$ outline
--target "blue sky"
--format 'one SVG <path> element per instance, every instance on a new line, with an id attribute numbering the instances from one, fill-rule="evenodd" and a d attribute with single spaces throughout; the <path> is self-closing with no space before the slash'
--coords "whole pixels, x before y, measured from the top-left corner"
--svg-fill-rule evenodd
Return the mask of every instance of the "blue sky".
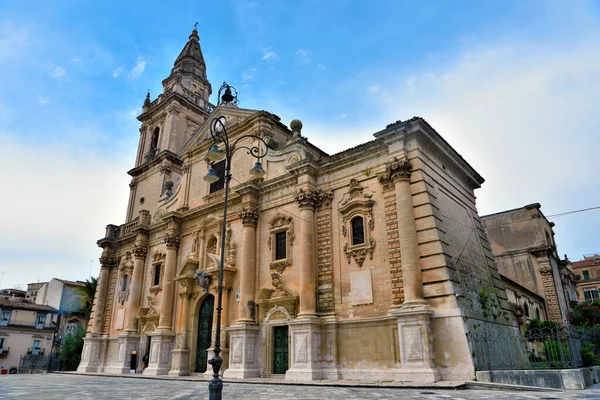
<path id="1" fill-rule="evenodd" d="M 237 87 L 242 107 L 268 110 L 282 117 L 283 123 L 299 117 L 304 123 L 303 135 L 330 154 L 372 139 L 371 134 L 391 122 L 417 115 L 424 117 L 487 181 L 477 193 L 480 215 L 539 202 L 547 215 L 600 205 L 596 153 L 600 144 L 598 111 L 600 87 L 600 3 L 589 1 L 320 1 L 182 1 L 171 3 L 148 1 L 18 1 L 0 2 L 0 162 L 5 178 L 5 194 L 0 200 L 3 216 L 0 226 L 0 270 L 2 287 L 50 278 L 83 279 L 98 272 L 98 249 L 95 244 L 107 223 L 123 223 L 129 189 L 127 172 L 133 165 L 139 135 L 136 117 L 148 88 L 155 98 L 196 21 L 214 95 L 223 80 Z M 600 210 L 555 218 L 559 252 L 575 259 L 600 249 L 596 227 L 600 225 Z"/>

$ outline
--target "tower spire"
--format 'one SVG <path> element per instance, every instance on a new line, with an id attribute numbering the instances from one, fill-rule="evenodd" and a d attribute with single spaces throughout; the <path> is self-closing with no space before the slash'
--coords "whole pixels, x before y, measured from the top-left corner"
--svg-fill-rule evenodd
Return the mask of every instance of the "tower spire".
<path id="1" fill-rule="evenodd" d="M 200 46 L 199 42 L 199 38 L 197 29 L 197 22 L 196 22 L 193 29 L 188 41 L 180 53 L 175 62 L 174 66 L 177 67 L 185 58 L 190 58 L 194 61 L 202 64 L 203 65 L 205 64 L 202 52 Z"/>

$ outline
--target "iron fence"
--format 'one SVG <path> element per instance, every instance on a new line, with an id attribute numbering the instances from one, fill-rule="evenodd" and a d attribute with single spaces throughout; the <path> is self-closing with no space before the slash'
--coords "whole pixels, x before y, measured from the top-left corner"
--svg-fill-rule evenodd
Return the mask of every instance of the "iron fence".
<path id="1" fill-rule="evenodd" d="M 19 368 L 19 373 L 23 374 L 32 373 L 40 373 L 47 372 L 56 371 L 60 369 L 60 361 L 59 357 L 50 356 L 34 355 L 21 356 Z"/>
<path id="2" fill-rule="evenodd" d="M 561 369 L 578 368 L 596 363 L 600 354 L 600 331 L 565 326 L 556 324 L 556 326 L 530 329 L 524 333 L 518 330 L 490 330 L 472 331 L 466 334 L 475 368 L 479 370 L 542 369 Z"/>

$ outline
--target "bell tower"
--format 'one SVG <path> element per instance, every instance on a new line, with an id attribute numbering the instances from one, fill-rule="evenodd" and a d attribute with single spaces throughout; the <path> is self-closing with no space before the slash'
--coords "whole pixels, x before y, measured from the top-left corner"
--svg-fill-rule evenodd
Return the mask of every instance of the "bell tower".
<path id="1" fill-rule="evenodd" d="M 152 101 L 148 92 L 143 104 L 142 113 L 137 119 L 142 123 L 140 130 L 141 135 L 136 162 L 136 168 L 156 159 L 162 151 L 166 151 L 178 155 L 195 130 L 204 122 L 214 107 L 208 102 L 213 90 L 207 78 L 206 67 L 199 40 L 196 24 L 187 42 L 178 56 L 168 77 L 162 81 L 163 93 Z"/>

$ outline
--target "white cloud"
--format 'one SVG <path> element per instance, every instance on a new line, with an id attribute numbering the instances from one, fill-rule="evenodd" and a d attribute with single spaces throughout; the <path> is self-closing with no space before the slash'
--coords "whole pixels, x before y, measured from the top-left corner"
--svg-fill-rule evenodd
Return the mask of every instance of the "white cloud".
<path id="1" fill-rule="evenodd" d="M 88 275 L 90 260 L 94 260 L 97 269 L 99 251 L 94 242 L 104 235 L 103 228 L 107 223 L 122 224 L 127 204 L 129 179 L 123 172 L 131 167 L 131 158 L 118 154 L 113 162 L 91 150 L 85 150 L 80 146 L 51 145 L 44 142 L 30 143 L 19 143 L 0 133 L 0 167 L 6 170 L 17 163 L 21 166 L 18 173 L 7 174 L 5 178 L 6 187 L 12 188 L 10 196 L 0 196 L 0 208 L 4 210 L 26 210 L 26 218 L 19 212 L 5 213 L 0 228 L 0 251 L 3 259 L 1 271 L 5 273 L 4 281 L 7 285 L 50 279 L 54 277 L 70 279 L 85 279 Z"/>
<path id="2" fill-rule="evenodd" d="M 242 76 L 240 80 L 242 83 L 246 83 L 254 79 L 256 71 L 256 68 L 250 68 L 242 73 Z"/>
<path id="3" fill-rule="evenodd" d="M 147 63 L 143 57 L 138 57 L 134 66 L 129 72 L 128 75 L 130 78 L 135 79 L 139 78 L 144 71 Z M 114 70 L 113 72 L 113 77 L 114 75 Z"/>
<path id="4" fill-rule="evenodd" d="M 75 57 L 70 60 L 70 62 L 71 62 L 75 64 L 82 64 L 83 62 L 83 60 L 81 58 Z"/>
<path id="5" fill-rule="evenodd" d="M 50 76 L 54 79 L 59 80 L 66 75 L 67 71 L 62 67 L 57 67 L 51 72 Z"/>
<path id="6" fill-rule="evenodd" d="M 305 63 L 309 63 L 310 61 L 309 57 L 308 56 L 310 52 L 308 50 L 300 49 L 296 51 L 296 55 L 301 61 Z"/>
<path id="7" fill-rule="evenodd" d="M 121 67 L 117 67 L 119 68 L 114 69 L 112 73 L 112 75 L 115 79 L 116 78 L 120 75 L 123 70 L 123 68 Z"/>
<path id="8" fill-rule="evenodd" d="M 325 66 L 322 64 L 317 64 L 316 67 L 317 68 L 321 70 L 325 70 Z"/>
<path id="9" fill-rule="evenodd" d="M 270 47 L 262 49 L 263 55 L 262 60 L 277 59 L 278 57 L 278 55 L 272 49 L 272 47 Z"/>
<path id="10" fill-rule="evenodd" d="M 369 86 L 367 89 L 370 94 L 377 94 L 381 89 L 381 85 L 379 84 L 376 84 Z"/>
<path id="11" fill-rule="evenodd" d="M 37 99 L 39 104 L 41 105 L 45 105 L 49 102 L 49 98 L 44 96 L 38 96 Z"/>
<path id="12" fill-rule="evenodd" d="M 132 109 L 131 111 L 130 109 L 129 115 L 134 118 L 138 118 L 137 117 L 140 113 L 141 112 L 137 109 Z"/>

